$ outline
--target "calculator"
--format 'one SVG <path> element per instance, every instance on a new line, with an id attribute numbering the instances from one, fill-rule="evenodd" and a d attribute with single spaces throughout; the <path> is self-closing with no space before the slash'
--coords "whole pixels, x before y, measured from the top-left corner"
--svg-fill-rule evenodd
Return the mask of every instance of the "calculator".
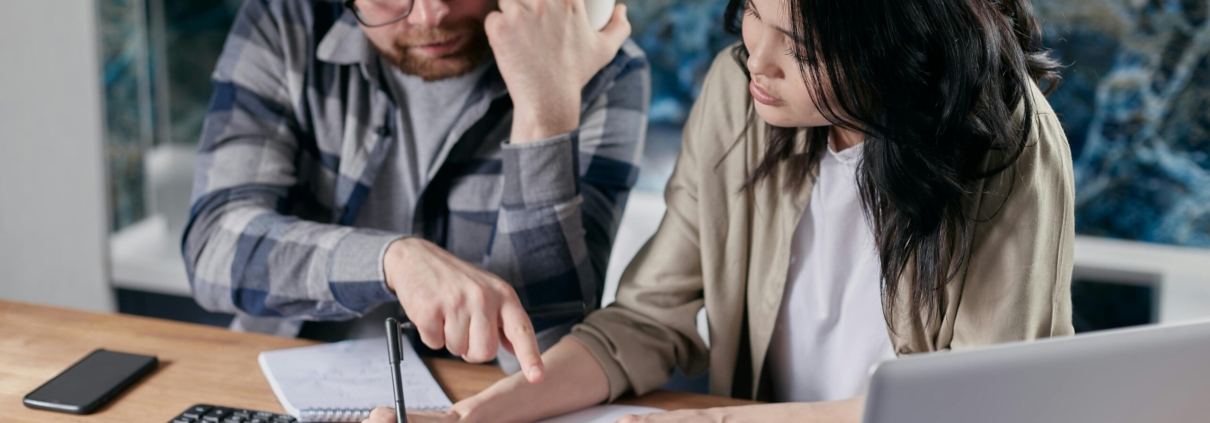
<path id="1" fill-rule="evenodd" d="M 297 421 L 293 416 L 268 412 L 202 404 L 198 404 L 191 407 L 172 419 L 168 423 L 296 423 Z"/>

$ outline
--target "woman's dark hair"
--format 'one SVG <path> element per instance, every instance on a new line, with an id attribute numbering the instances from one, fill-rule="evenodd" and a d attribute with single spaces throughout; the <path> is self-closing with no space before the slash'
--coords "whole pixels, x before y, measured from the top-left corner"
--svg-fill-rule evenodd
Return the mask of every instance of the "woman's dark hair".
<path id="1" fill-rule="evenodd" d="M 1041 33 L 1029 0 L 786 0 L 794 39 L 802 41 L 793 52 L 820 112 L 833 126 L 861 132 L 865 138 L 857 179 L 860 195 L 880 256 L 884 316 L 894 329 L 894 310 L 901 289 L 910 289 L 909 307 L 930 319 L 941 316 L 940 293 L 971 256 L 975 218 L 973 211 L 964 210 L 964 200 L 974 195 L 971 183 L 1011 168 L 1026 147 L 1033 122 L 1032 84 L 1045 85 L 1048 92 L 1059 84 L 1058 64 L 1041 44 Z M 809 129 L 805 153 L 796 153 L 796 129 L 771 127 L 766 153 L 745 187 L 749 188 L 784 168 L 790 189 L 801 189 L 827 148 L 828 126 Z M 731 0 L 725 12 L 726 31 L 739 35 L 747 0 Z M 747 50 L 740 45 L 733 53 L 746 73 Z M 910 270 L 911 286 L 899 286 L 900 276 Z M 1025 119 L 1013 120 L 1017 107 L 1023 107 Z"/>

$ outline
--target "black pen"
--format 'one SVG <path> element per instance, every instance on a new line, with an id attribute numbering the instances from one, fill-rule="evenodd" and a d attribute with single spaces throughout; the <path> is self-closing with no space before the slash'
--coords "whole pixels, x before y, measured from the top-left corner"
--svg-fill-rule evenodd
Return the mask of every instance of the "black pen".
<path id="1" fill-rule="evenodd" d="M 387 318 L 385 322 L 390 366 L 391 368 L 397 423 L 407 423 L 403 386 L 400 371 L 403 355 L 401 349 L 401 330 L 410 330 L 414 328 L 411 322 L 401 323 L 394 318 Z M 582 301 L 570 301 L 525 308 L 531 319 L 540 318 L 549 319 L 578 316 L 584 316 L 588 310 L 586 303 Z"/>
<path id="2" fill-rule="evenodd" d="M 387 318 L 385 323 L 392 380 L 394 388 L 394 397 L 397 423 L 407 423 L 405 402 L 400 370 L 403 355 L 401 351 L 400 336 L 400 324 L 395 318 Z"/>

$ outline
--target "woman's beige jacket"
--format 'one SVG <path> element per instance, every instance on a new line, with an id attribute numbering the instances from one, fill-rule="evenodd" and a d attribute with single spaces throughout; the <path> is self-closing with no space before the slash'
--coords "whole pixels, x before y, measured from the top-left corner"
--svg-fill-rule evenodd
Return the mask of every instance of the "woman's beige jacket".
<path id="1" fill-rule="evenodd" d="M 786 176 L 777 174 L 745 192 L 741 187 L 760 161 L 767 142 L 767 126 L 758 118 L 749 126 L 750 97 L 747 78 L 727 48 L 716 57 L 684 129 L 683 141 L 676 167 L 664 193 L 668 209 L 656 233 L 632 261 L 621 280 L 616 303 L 592 314 L 571 335 L 589 349 L 608 374 L 611 401 L 629 390 L 642 395 L 666 382 L 677 365 L 690 375 L 709 367 L 711 394 L 761 400 L 768 394 L 761 377 L 787 277 L 793 232 L 810 198 L 811 182 L 794 191 L 786 189 Z M 1073 249 L 1073 174 L 1069 146 L 1056 115 L 1040 92 L 1034 86 L 1035 122 L 1029 144 L 1014 167 L 980 183 L 968 206 L 979 213 L 970 261 L 949 284 L 941 296 L 941 318 L 930 318 L 898 308 L 896 330 L 887 330 L 898 355 L 954 349 L 1072 334 L 1070 289 Z M 703 306 L 709 321 L 709 349 L 698 334 L 694 318 Z M 907 285 L 910 274 L 898 282 Z"/>

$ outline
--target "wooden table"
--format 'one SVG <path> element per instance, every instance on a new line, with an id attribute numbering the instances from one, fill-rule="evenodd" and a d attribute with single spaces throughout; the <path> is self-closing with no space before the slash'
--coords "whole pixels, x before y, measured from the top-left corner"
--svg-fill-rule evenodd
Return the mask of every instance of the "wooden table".
<path id="1" fill-rule="evenodd" d="M 314 345 L 311 341 L 235 332 L 220 328 L 118 314 L 105 314 L 0 301 L 0 422 L 153 422 L 166 421 L 193 404 L 203 403 L 284 413 L 258 366 L 256 357 L 260 351 Z M 159 356 L 160 367 L 93 415 L 81 416 L 29 409 L 20 402 L 25 395 L 96 348 Z M 497 366 L 469 364 L 445 359 L 425 359 L 426 363 L 451 400 L 457 401 L 477 393 L 504 376 Z M 718 397 L 661 391 L 638 398 L 631 398 L 620 402 L 668 409 L 699 408 L 746 404 L 750 402 Z"/>

